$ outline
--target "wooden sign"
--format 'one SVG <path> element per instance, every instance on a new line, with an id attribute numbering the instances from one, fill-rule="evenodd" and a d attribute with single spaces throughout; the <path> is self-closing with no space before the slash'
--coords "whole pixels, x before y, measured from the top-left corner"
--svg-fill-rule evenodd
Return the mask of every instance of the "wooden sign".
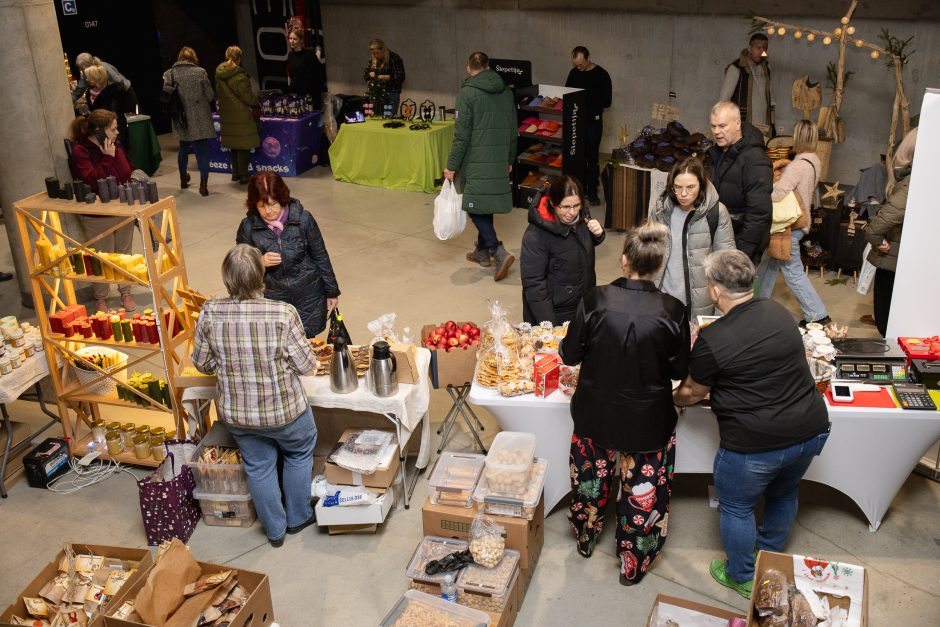
<path id="1" fill-rule="evenodd" d="M 660 103 L 654 103 L 652 109 L 651 118 L 657 120 L 669 122 L 676 121 L 679 119 L 679 108 L 674 106 Z"/>

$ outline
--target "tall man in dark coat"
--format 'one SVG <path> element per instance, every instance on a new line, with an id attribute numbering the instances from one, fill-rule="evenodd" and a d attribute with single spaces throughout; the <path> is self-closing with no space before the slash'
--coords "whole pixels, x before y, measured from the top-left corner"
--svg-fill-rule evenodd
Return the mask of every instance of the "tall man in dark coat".
<path id="1" fill-rule="evenodd" d="M 512 208 L 512 195 L 509 177 L 515 157 L 518 132 L 514 100 L 512 94 L 503 81 L 489 66 L 489 57 L 481 51 L 470 55 L 467 70 L 468 76 L 457 95 L 454 141 L 443 176 L 453 182 L 456 174 L 463 196 L 463 210 L 467 212 L 479 234 L 474 251 L 467 254 L 467 260 L 489 268 L 491 255 L 496 263 L 494 280 L 499 281 L 506 277 L 515 257 L 508 252 L 498 238 L 493 223 L 493 214 L 510 212 Z"/>
<path id="2" fill-rule="evenodd" d="M 586 179 L 583 183 L 590 203 L 595 206 L 600 204 L 597 190 L 599 182 L 599 150 L 603 132 L 603 110 L 611 106 L 612 98 L 612 85 L 610 76 L 604 68 L 592 62 L 587 47 L 577 46 L 572 51 L 572 68 L 567 77 L 565 86 L 586 90 L 588 114 L 586 128 L 587 147 L 586 152 Z"/>
<path id="3" fill-rule="evenodd" d="M 742 50 L 738 58 L 727 66 L 719 95 L 719 100 L 730 100 L 739 106 L 743 120 L 755 126 L 766 136 L 774 136 L 775 115 L 774 110 L 775 105 L 772 92 L 770 70 L 768 60 L 768 37 L 761 33 L 756 33 L 750 37 L 747 49 Z"/>
<path id="4" fill-rule="evenodd" d="M 772 206 L 773 170 L 772 163 L 766 154 L 763 136 L 755 127 L 741 120 L 739 108 L 733 102 L 721 101 L 712 108 L 710 122 L 716 145 L 708 150 L 709 174 L 722 202 L 731 216 L 737 249 L 743 252 L 756 264 L 769 243 L 772 218 Z"/>

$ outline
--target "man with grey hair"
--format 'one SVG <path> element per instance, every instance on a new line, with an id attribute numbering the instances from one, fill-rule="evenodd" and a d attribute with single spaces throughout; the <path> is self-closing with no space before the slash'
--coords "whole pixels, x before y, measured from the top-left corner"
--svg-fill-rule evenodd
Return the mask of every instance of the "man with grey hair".
<path id="1" fill-rule="evenodd" d="M 718 421 L 720 444 L 714 462 L 715 489 L 719 500 L 720 528 L 727 560 L 714 560 L 709 568 L 713 579 L 746 597 L 750 597 L 755 550 L 782 551 L 797 513 L 799 483 L 815 456 L 821 452 L 829 433 L 828 412 L 807 366 L 802 339 L 790 313 L 776 302 L 753 298 L 754 265 L 743 252 L 726 250 L 712 253 L 706 259 L 706 277 L 709 296 L 724 316 L 700 331 L 690 356 L 689 375 L 673 394 L 677 406 L 693 405 L 708 395 Z M 762 522 L 758 529 L 754 509 L 761 497 L 765 498 Z"/>
<path id="2" fill-rule="evenodd" d="M 126 91 L 133 93 L 131 90 L 131 81 L 122 75 L 113 65 L 95 57 L 91 53 L 84 52 L 77 54 L 75 64 L 79 71 L 79 77 L 73 86 L 72 95 L 73 103 L 83 96 L 89 86 L 84 76 L 84 70 L 93 65 L 100 65 L 107 71 L 109 82 L 119 84 Z M 136 96 L 133 101 L 136 103 Z"/>
<path id="3" fill-rule="evenodd" d="M 772 212 L 773 166 L 766 154 L 763 136 L 753 125 L 742 121 L 738 106 L 731 102 L 722 101 L 712 107 L 710 122 L 716 145 L 710 148 L 707 155 L 710 178 L 719 195 L 719 199 L 726 207 L 731 217 L 734 230 L 736 247 L 743 252 L 756 264 L 769 243 Z"/>

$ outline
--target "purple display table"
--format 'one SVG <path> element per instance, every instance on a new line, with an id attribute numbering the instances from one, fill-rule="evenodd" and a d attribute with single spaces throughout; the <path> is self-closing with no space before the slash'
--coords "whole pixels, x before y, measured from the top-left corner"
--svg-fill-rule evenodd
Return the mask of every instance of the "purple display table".
<path id="1" fill-rule="evenodd" d="M 321 134 L 321 111 L 316 111 L 299 118 L 262 117 L 260 133 L 261 145 L 251 153 L 249 172 L 272 171 L 284 176 L 291 177 L 299 175 L 315 165 L 319 149 Z M 220 140 L 220 129 L 218 113 L 212 115 L 217 137 L 209 142 L 210 171 L 231 173 L 230 151 L 222 147 Z"/>

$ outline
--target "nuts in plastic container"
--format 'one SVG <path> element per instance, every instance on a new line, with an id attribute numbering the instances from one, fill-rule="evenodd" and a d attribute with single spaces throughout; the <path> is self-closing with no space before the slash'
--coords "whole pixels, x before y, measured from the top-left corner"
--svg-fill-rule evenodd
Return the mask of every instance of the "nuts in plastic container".
<path id="1" fill-rule="evenodd" d="M 466 607 L 414 590 L 407 590 L 396 605 L 383 620 L 379 627 L 487 627 L 490 623 L 489 616 L 481 611 Z"/>
<path id="2" fill-rule="evenodd" d="M 472 496 L 484 464 L 484 457 L 480 454 L 444 452 L 438 459 L 429 482 L 431 490 L 431 502 L 435 504 L 441 504 L 468 508 L 472 506 Z"/>
<path id="3" fill-rule="evenodd" d="M 491 612 L 502 612 L 513 589 L 518 573 L 519 552 L 507 549 L 502 560 L 496 567 L 488 568 L 477 565 L 471 565 L 462 570 L 457 581 L 458 591 L 458 603 L 465 606 Z"/>
<path id="4" fill-rule="evenodd" d="M 536 458 L 531 467 L 529 483 L 524 495 L 517 498 L 504 496 L 490 492 L 486 477 L 482 478 L 474 492 L 474 498 L 483 513 L 491 515 L 524 518 L 532 521 L 542 495 L 545 481 L 547 466 L 547 460 L 540 458 Z"/>
<path id="5" fill-rule="evenodd" d="M 528 487 L 530 471 L 536 442 L 534 434 L 504 431 L 497 434 L 485 460 L 486 468 L 485 475 L 490 491 L 506 496 L 521 497 Z"/>

